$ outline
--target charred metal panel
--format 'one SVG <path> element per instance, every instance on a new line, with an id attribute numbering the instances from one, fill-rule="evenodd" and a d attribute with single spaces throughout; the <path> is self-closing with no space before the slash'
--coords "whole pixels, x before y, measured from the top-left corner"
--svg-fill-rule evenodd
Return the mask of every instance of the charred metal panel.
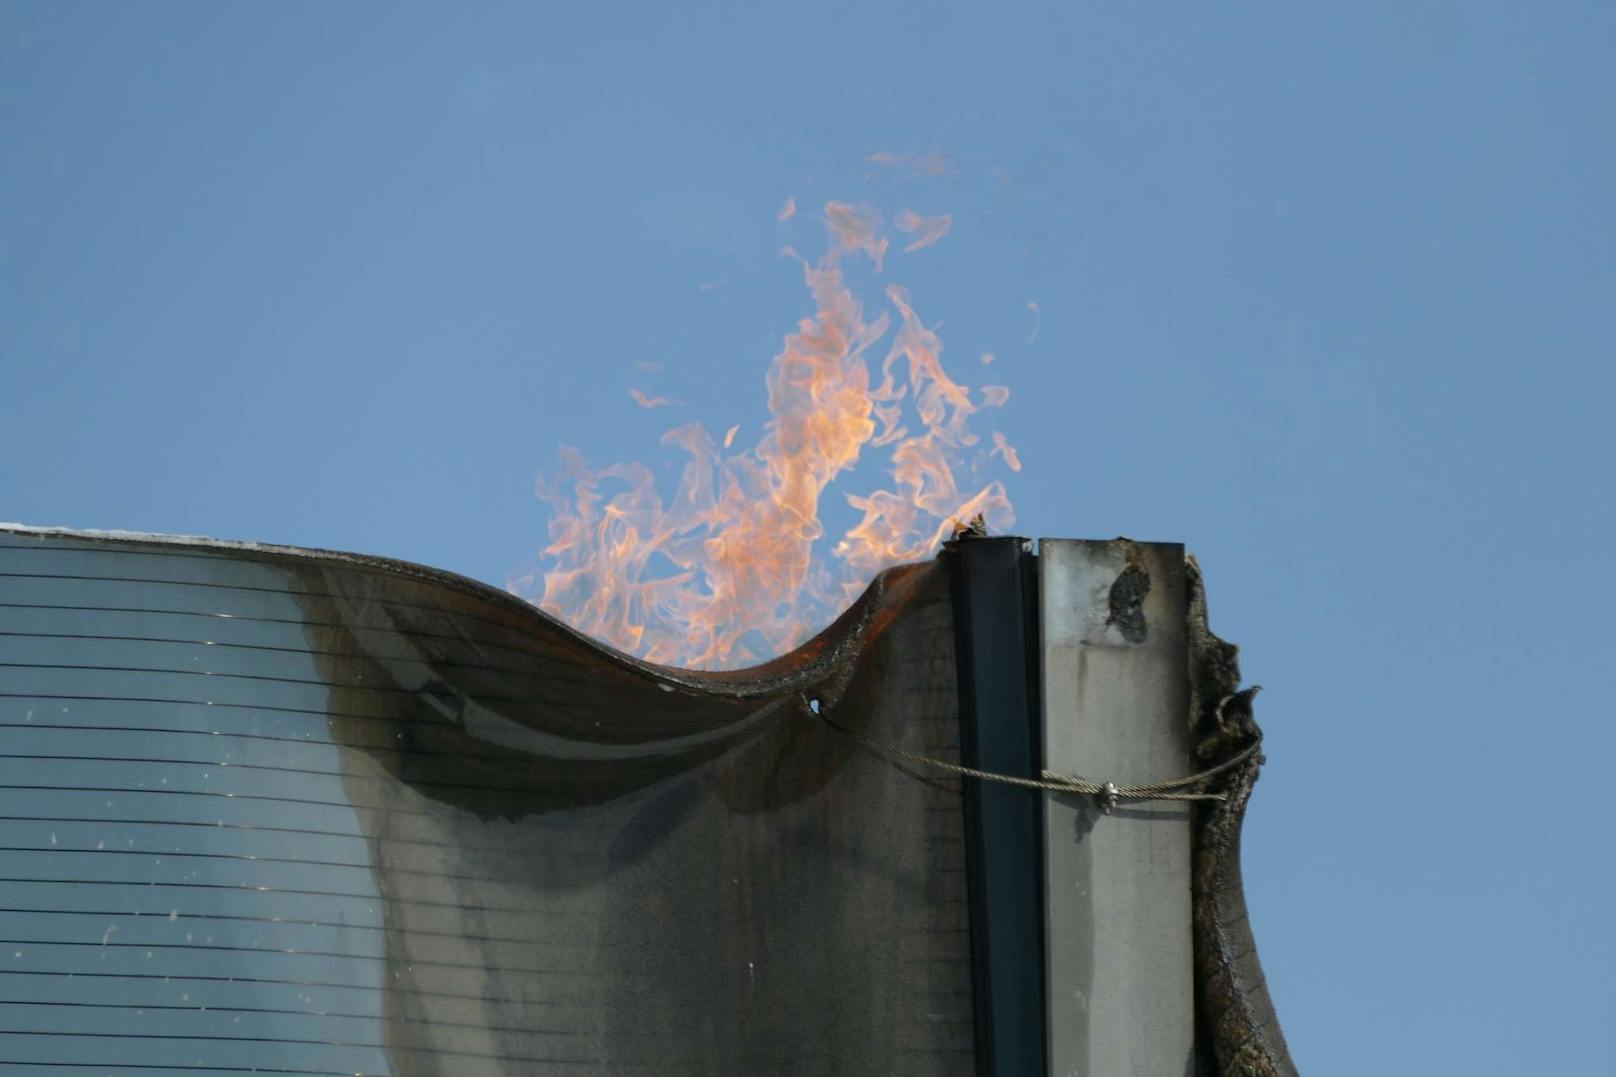
<path id="1" fill-rule="evenodd" d="M 1001 783 L 972 781 L 964 789 L 977 1021 L 979 1074 L 1033 1075 L 1045 1072 L 1045 1018 L 1042 800 L 1038 791 Z M 963 762 L 969 766 L 1000 774 L 1034 779 L 1040 773 L 1041 723 L 1038 709 L 1036 563 L 1026 539 L 971 537 L 950 544 L 949 553 L 955 576 L 954 598 Z"/>
<path id="2" fill-rule="evenodd" d="M 910 775 L 802 713 L 813 697 L 838 722 L 920 754 L 957 759 L 958 718 L 948 577 L 936 564 L 889 571 L 833 628 L 789 657 L 754 671 L 708 676 L 647 666 L 605 649 L 499 591 L 411 565 L 283 549 L 0 529 L 0 946 L 0 1063 L 8 1073 L 238 1071 L 491 1077 L 552 1072 L 967 1074 L 976 1068 L 962 814 L 958 783 Z"/>

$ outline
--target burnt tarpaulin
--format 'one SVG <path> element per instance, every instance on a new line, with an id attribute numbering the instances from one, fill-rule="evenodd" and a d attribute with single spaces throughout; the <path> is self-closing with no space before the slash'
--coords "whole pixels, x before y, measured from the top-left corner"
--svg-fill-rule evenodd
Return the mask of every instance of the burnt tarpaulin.
<path id="1" fill-rule="evenodd" d="M 841 724 L 922 756 L 957 760 L 959 719 L 947 570 L 938 563 L 891 569 L 830 629 L 786 658 L 744 673 L 702 674 L 648 666 L 604 647 L 501 591 L 415 565 L 295 549 L 128 536 L 0 529 L 0 856 L 0 930 L 12 955 L 0 971 L 0 1063 L 19 1072 L 259 1071 L 444 1075 L 619 1072 L 964 1074 L 976 1071 L 961 795 L 956 778 L 901 770 L 806 713 L 810 699 Z"/>

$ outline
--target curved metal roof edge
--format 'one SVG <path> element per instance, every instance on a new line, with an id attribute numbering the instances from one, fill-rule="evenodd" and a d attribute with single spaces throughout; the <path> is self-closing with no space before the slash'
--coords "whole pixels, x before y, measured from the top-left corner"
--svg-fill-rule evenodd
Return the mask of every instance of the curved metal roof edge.
<path id="1" fill-rule="evenodd" d="M 890 589 L 932 566 L 936 561 L 901 564 L 880 570 L 861 595 L 828 625 L 789 652 L 755 666 L 731 670 L 697 670 L 648 662 L 622 651 L 508 591 L 458 573 L 400 559 L 328 549 L 197 536 L 0 522 L 0 534 L 162 547 L 179 547 L 223 553 L 259 554 L 295 562 L 328 563 L 367 569 L 447 587 L 539 622 L 545 630 L 560 632 L 596 652 L 604 659 L 659 682 L 699 693 L 741 698 L 776 694 L 825 682 L 849 664 L 863 642 L 872 636 L 872 618 Z"/>

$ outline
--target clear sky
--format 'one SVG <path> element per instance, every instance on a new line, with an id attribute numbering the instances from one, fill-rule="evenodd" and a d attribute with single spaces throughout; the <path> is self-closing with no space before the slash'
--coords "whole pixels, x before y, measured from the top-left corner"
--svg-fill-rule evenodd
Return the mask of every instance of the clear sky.
<path id="1" fill-rule="evenodd" d="M 811 305 L 786 242 L 817 255 L 828 200 L 954 216 L 948 236 L 885 267 L 942 335 L 949 369 L 1012 389 L 995 420 L 1025 465 L 1006 480 L 1022 534 L 1184 540 L 1207 569 L 1216 629 L 1242 645 L 1247 678 L 1260 682 L 1270 764 L 1250 811 L 1245 859 L 1256 930 L 1284 1026 L 1305 1073 L 1616 1073 L 1613 640 L 1612 321 L 1616 306 L 1616 9 L 1599 4 L 941 5 L 18 4 L 0 6 L 0 519 L 309 544 L 405 557 L 501 584 L 534 560 L 547 520 L 532 483 L 571 444 L 594 463 L 659 458 L 658 435 L 676 422 L 761 424 L 767 363 Z M 872 165 L 875 153 L 941 155 L 941 175 Z M 638 409 L 629 388 L 685 401 L 678 408 Z"/>

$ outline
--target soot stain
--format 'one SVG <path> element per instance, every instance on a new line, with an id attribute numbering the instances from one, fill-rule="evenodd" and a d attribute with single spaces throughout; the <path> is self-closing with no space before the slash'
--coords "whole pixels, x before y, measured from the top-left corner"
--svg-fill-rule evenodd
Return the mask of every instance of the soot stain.
<path id="1" fill-rule="evenodd" d="M 1151 589 L 1150 576 L 1136 564 L 1129 564 L 1112 584 L 1109 595 L 1109 611 L 1106 623 L 1117 627 L 1126 641 L 1135 644 L 1143 643 L 1148 637 L 1148 627 L 1144 612 L 1144 602 Z"/>

